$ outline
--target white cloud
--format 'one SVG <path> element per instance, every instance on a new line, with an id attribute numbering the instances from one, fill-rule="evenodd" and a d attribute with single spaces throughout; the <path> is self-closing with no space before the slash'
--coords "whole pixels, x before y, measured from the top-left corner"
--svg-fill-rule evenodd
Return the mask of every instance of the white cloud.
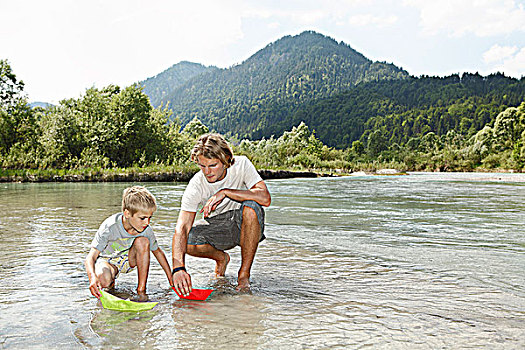
<path id="1" fill-rule="evenodd" d="M 228 48 L 243 37 L 241 12 L 244 5 L 241 0 L 218 1 L 212 0 L 201 0 L 197 2 L 177 2 L 166 0 L 158 0 L 153 2 L 124 0 L 83 2 L 64 0 L 43 1 L 0 2 L 0 46 L 2 50 L 2 58 L 8 58 L 18 78 L 24 80 L 30 99 L 57 102 L 58 98 L 76 97 L 92 86 L 101 87 L 111 83 L 124 86 L 158 73 L 181 60 L 186 60 L 210 65 L 227 66 L 233 62 L 232 53 Z"/>
<path id="2" fill-rule="evenodd" d="M 489 53 L 492 55 L 491 50 L 494 54 L 494 58 L 498 57 L 497 54 L 500 54 L 498 61 L 493 61 L 495 64 L 488 70 L 491 72 L 503 72 L 508 76 L 512 76 L 518 78 L 525 76 L 525 47 L 519 50 L 515 47 L 500 48 L 494 48 L 494 47 L 485 53 Z"/>
<path id="3" fill-rule="evenodd" d="M 408 0 L 404 0 L 405 5 L 417 8 L 420 12 L 420 23 L 423 28 L 423 33 L 429 35 L 434 35 L 443 32 L 448 32 L 450 36 L 460 37 L 466 34 L 471 33 L 479 37 L 486 37 L 512 33 L 518 31 L 525 31 L 525 10 L 522 3 L 517 4 L 515 0 L 436 0 L 430 1 Z"/>
<path id="4" fill-rule="evenodd" d="M 325 19 L 331 15 L 327 12 L 322 10 L 310 10 L 306 9 L 298 10 L 274 9 L 263 7 L 252 7 L 244 12 L 243 16 L 247 18 L 254 18 L 273 19 L 276 21 L 288 20 L 301 25 L 308 25 L 324 19 Z"/>
<path id="5" fill-rule="evenodd" d="M 359 15 L 351 16 L 348 22 L 350 25 L 360 27 L 372 25 L 381 28 L 394 24 L 398 21 L 398 17 L 394 15 L 389 15 L 377 16 L 370 14 L 363 14 Z"/>
<path id="6" fill-rule="evenodd" d="M 489 63 L 500 62 L 511 57 L 519 49 L 515 46 L 502 46 L 495 44 L 487 51 L 483 55 L 483 59 L 485 63 Z"/>
<path id="7" fill-rule="evenodd" d="M 306 26 L 316 24 L 322 21 L 337 22 L 337 23 L 346 22 L 356 8 L 367 8 L 372 4 L 378 2 L 373 0 L 324 0 L 322 3 L 317 0 L 278 0 L 274 1 L 248 1 L 243 15 L 246 17 L 270 19 L 271 18 L 277 21 L 289 21 L 297 25 L 302 25 Z"/>
<path id="8" fill-rule="evenodd" d="M 525 77 L 525 48 L 522 48 L 518 53 L 504 62 L 504 71 L 510 75 L 518 77 Z"/>

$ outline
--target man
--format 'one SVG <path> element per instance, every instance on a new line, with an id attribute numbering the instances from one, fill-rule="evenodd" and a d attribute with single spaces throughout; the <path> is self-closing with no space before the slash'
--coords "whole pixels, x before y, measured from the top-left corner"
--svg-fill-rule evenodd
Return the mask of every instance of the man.
<path id="1" fill-rule="evenodd" d="M 224 275 L 231 256 L 224 251 L 237 246 L 241 246 L 241 266 L 238 273 L 238 290 L 247 290 L 250 285 L 250 271 L 259 242 L 264 239 L 264 211 L 262 206 L 270 206 L 271 196 L 264 182 L 251 162 L 244 156 L 234 156 L 225 139 L 220 134 L 207 134 L 200 137 L 191 153 L 191 160 L 197 163 L 201 170 L 190 181 L 183 195 L 180 212 L 172 242 L 173 266 L 173 281 L 176 291 L 182 295 L 188 295 L 192 290 L 191 279 L 185 268 L 185 254 L 212 259 L 216 262 L 215 274 L 219 277 Z M 204 217 L 194 225 L 198 208 Z"/>

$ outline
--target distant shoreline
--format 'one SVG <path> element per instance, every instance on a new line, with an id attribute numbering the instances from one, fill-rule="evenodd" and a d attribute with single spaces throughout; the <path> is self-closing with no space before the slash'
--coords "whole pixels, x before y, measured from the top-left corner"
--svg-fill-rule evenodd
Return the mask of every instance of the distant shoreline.
<path id="1" fill-rule="evenodd" d="M 102 173 L 104 172 L 92 172 L 81 174 L 58 174 L 58 171 L 43 174 L 33 173 L 26 173 L 15 175 L 0 175 L 0 183 L 16 183 L 87 182 L 188 182 L 198 170 L 164 171 L 127 171 L 123 170 L 122 172 Z M 469 173 L 477 176 L 472 177 L 471 180 L 497 181 L 506 180 L 525 182 L 525 173 L 521 173 L 508 170 L 499 169 L 495 171 L 445 172 L 407 171 L 401 171 L 394 169 L 378 169 L 374 171 L 358 171 L 346 173 L 338 170 L 326 171 L 303 171 L 262 169 L 257 171 L 264 180 L 299 178 L 308 178 L 354 176 L 396 176 L 426 174 L 449 174 L 451 179 L 466 180 L 464 176 L 457 177 L 457 174 Z M 503 179 L 495 174 L 505 174 Z"/>
<path id="2" fill-rule="evenodd" d="M 54 174 L 32 174 L 0 176 L 0 183 L 25 182 L 33 183 L 54 182 L 188 182 L 197 171 L 175 171 L 173 172 L 142 172 L 120 173 L 114 173 L 106 174 L 102 173 L 86 174 L 66 174 L 62 175 Z M 339 176 L 328 173 L 321 173 L 308 171 L 270 170 L 263 169 L 258 171 L 261 176 L 264 180 L 275 179 L 300 178 L 313 178 L 318 177 Z"/>

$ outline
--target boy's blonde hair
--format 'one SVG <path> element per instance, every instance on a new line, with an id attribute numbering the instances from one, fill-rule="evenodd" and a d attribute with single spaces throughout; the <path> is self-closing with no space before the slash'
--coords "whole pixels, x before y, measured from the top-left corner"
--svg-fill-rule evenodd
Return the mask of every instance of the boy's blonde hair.
<path id="1" fill-rule="evenodd" d="M 122 202 L 122 211 L 124 212 L 126 209 L 133 215 L 139 211 L 147 211 L 151 210 L 156 211 L 157 207 L 155 198 L 145 187 L 141 186 L 134 186 L 127 188 L 123 191 Z"/>
<path id="2" fill-rule="evenodd" d="M 198 156 L 203 156 L 209 159 L 218 159 L 222 162 L 227 169 L 234 164 L 233 152 L 228 144 L 222 135 L 212 133 L 203 135 L 198 139 L 191 153 L 191 161 L 198 162 Z"/>

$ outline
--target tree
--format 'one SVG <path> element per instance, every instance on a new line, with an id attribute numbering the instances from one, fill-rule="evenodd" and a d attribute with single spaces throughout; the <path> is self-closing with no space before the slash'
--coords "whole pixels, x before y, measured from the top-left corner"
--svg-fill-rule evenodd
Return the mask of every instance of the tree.
<path id="1" fill-rule="evenodd" d="M 24 83 L 21 81 L 17 80 L 16 76 L 13 72 L 7 60 L 0 60 L 0 109 L 7 112 L 10 112 L 18 106 L 20 101 L 25 99 L 23 95 Z"/>
<path id="2" fill-rule="evenodd" d="M 0 60 L 0 154 L 5 155 L 9 153 L 12 147 L 16 145 L 20 148 L 22 144 L 32 141 L 36 131 L 34 113 L 28 105 L 25 95 L 23 93 L 24 83 L 18 80 L 12 70 L 7 60 Z"/>
<path id="3" fill-rule="evenodd" d="M 351 151 L 358 156 L 360 156 L 364 153 L 365 149 L 363 144 L 361 141 L 357 140 L 355 141 L 353 141 L 352 144 Z"/>
<path id="4" fill-rule="evenodd" d="M 500 143 L 504 144 L 506 148 L 513 148 L 516 143 L 520 138 L 525 126 L 523 123 L 524 122 L 523 118 L 520 118 L 520 114 L 518 108 L 507 108 L 504 112 L 499 113 L 495 121 L 494 128 L 494 133 L 495 137 L 499 139 Z"/>
<path id="5" fill-rule="evenodd" d="M 56 109 L 48 109 L 41 114 L 39 125 L 41 132 L 39 138 L 39 143 L 42 147 L 42 161 L 40 166 L 44 168 L 49 167 L 67 167 L 77 165 L 69 163 L 74 159 L 80 158 L 85 144 L 83 141 L 78 122 L 74 112 L 67 110 L 66 113 L 56 113 Z"/>
<path id="6" fill-rule="evenodd" d="M 377 157 L 380 153 L 388 148 L 386 142 L 386 140 L 382 134 L 381 130 L 376 130 L 368 136 L 368 145 L 367 149 L 368 153 L 371 157 Z"/>
<path id="7" fill-rule="evenodd" d="M 182 144 L 178 132 L 173 129 L 177 124 L 168 125 L 169 110 L 165 109 L 153 109 L 148 98 L 137 84 L 121 89 L 117 86 L 111 85 L 102 89 L 90 88 L 82 98 L 61 101 L 59 106 L 52 110 L 48 110 L 41 118 L 42 131 L 40 141 L 44 149 L 44 166 L 57 167 L 104 167 L 117 166 L 121 167 L 142 166 L 154 163 L 175 163 L 185 152 L 185 148 Z"/>
<path id="8" fill-rule="evenodd" d="M 182 132 L 185 135 L 191 139 L 195 139 L 209 132 L 209 128 L 205 125 L 195 116 L 184 128 Z"/>

